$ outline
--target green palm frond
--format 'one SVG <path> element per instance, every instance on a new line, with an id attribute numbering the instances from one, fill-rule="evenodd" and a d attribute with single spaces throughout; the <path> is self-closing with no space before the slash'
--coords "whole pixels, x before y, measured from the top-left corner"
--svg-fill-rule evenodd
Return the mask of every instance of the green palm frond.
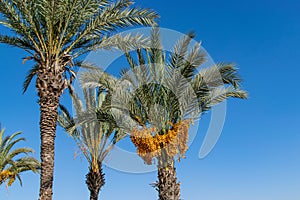
<path id="1" fill-rule="evenodd" d="M 125 52 L 137 49 L 150 47 L 149 46 L 148 41 L 150 40 L 149 39 L 140 34 L 134 34 L 136 35 L 131 34 L 121 35 L 123 34 L 119 34 L 108 37 L 104 37 L 99 45 L 94 47 L 96 49 L 105 49 L 112 50 L 110 49 L 115 48 L 121 50 L 122 50 Z"/>
<path id="2" fill-rule="evenodd" d="M 175 68 L 175 69 L 183 66 L 186 60 L 185 60 L 188 50 L 191 41 L 195 36 L 195 34 L 191 32 L 192 33 L 189 33 L 176 43 L 173 48 L 170 61 L 172 67 Z"/>
<path id="3" fill-rule="evenodd" d="M 83 88 L 83 95 L 84 99 L 82 101 L 72 88 L 70 91 L 71 98 L 76 111 L 76 115 L 72 116 L 64 106 L 60 106 L 58 121 L 58 124 L 73 138 L 92 167 L 96 159 L 98 163 L 103 161 L 116 142 L 125 137 L 125 133 L 118 126 L 116 123 L 115 117 L 105 105 L 109 97 L 109 92 L 103 90 L 104 86 L 102 84 L 101 87 L 93 88 Z M 92 73 L 95 73 L 94 69 Z"/>
<path id="4" fill-rule="evenodd" d="M 230 97 L 234 98 L 247 99 L 248 94 L 247 93 L 247 92 L 243 90 L 237 89 L 231 86 L 224 88 L 222 88 L 222 87 L 214 89 L 211 91 L 211 95 L 206 97 L 206 98 L 203 105 L 202 110 L 206 111 L 207 110 L 212 109 L 210 108 L 224 101 L 228 98 Z"/>
<path id="5" fill-rule="evenodd" d="M 224 84 L 229 84 L 236 88 L 238 88 L 242 80 L 238 74 L 237 69 L 234 64 L 228 63 L 221 63 L 217 64 L 217 68 L 218 67 L 223 80 Z"/>
<path id="6" fill-rule="evenodd" d="M 24 39 L 23 39 L 16 37 L 4 35 L 0 35 L 0 43 L 2 43 L 10 45 L 10 46 L 15 47 L 21 48 L 28 52 L 28 53 L 33 54 L 30 52 L 35 50 L 32 46 L 29 41 L 27 41 Z"/>
<path id="7" fill-rule="evenodd" d="M 36 77 L 39 67 L 39 65 L 34 65 L 34 67 L 30 69 L 27 75 L 23 84 L 23 92 L 24 94 L 27 90 L 31 82 L 34 77 L 35 75 Z"/>
<path id="8" fill-rule="evenodd" d="M 117 80 L 105 72 L 104 72 L 99 69 L 94 69 L 96 70 L 91 70 L 84 73 L 81 73 L 79 76 L 80 82 L 84 88 L 88 87 L 92 88 L 99 87 L 103 89 L 110 89 L 116 85 L 117 81 Z"/>
<path id="9" fill-rule="evenodd" d="M 184 78 L 191 80 L 195 74 L 196 69 L 200 66 L 205 62 L 206 62 L 206 57 L 205 53 L 201 50 L 201 44 L 199 43 L 197 43 L 191 50 L 187 55 L 185 59 L 183 64 L 180 68 L 181 74 Z"/>
<path id="10" fill-rule="evenodd" d="M 86 26 L 82 28 L 83 31 L 79 32 L 75 37 L 74 41 L 64 50 L 67 52 L 78 49 L 79 44 L 85 44 L 83 47 L 93 49 L 100 45 L 101 47 L 102 37 L 110 33 L 114 32 L 121 28 L 124 28 L 137 25 L 151 26 L 156 24 L 154 20 L 159 16 L 156 13 L 150 10 L 145 9 L 133 8 L 128 7 L 134 3 L 132 1 L 124 0 L 120 0 L 116 2 L 111 2 L 107 4 L 101 9 L 95 13 L 93 17 Z M 81 54 L 79 52 L 78 56 Z"/>
<path id="11" fill-rule="evenodd" d="M 21 134 L 21 132 L 18 132 L 4 138 L 3 139 L 4 134 L 4 130 L 1 130 L 0 133 L 0 185 L 5 182 L 8 181 L 7 185 L 10 186 L 14 181 L 16 177 L 19 181 L 22 186 L 22 183 L 20 175 L 22 172 L 31 171 L 37 173 L 40 168 L 40 164 L 35 158 L 28 156 L 29 153 L 33 153 L 33 150 L 29 148 L 17 148 L 13 150 L 14 146 L 21 141 L 25 141 L 25 138 L 15 138 Z M 27 156 L 22 156 L 21 154 L 25 154 Z M 18 159 L 15 158 L 18 157 Z"/>

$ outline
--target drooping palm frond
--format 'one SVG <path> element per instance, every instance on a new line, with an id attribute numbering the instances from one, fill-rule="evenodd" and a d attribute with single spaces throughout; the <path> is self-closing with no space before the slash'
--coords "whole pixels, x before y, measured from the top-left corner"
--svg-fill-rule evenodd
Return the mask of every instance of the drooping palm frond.
<path id="1" fill-rule="evenodd" d="M 39 65 L 35 64 L 37 65 L 33 65 L 35 66 L 31 68 L 28 73 L 23 84 L 23 92 L 24 94 L 27 90 L 32 80 L 37 73 L 39 68 Z"/>
<path id="2" fill-rule="evenodd" d="M 27 155 L 30 153 L 33 153 L 33 150 L 29 148 L 21 148 L 13 149 L 15 145 L 21 141 L 26 140 L 23 138 L 14 139 L 22 133 L 20 132 L 15 133 L 10 136 L 4 137 L 4 130 L 1 130 L 0 133 L 0 185 L 8 180 L 7 185 L 10 187 L 17 177 L 22 186 L 22 181 L 20 175 L 22 172 L 31 171 L 37 173 L 40 167 L 40 163 L 34 158 Z M 26 156 L 22 156 L 23 153 Z"/>
<path id="3" fill-rule="evenodd" d="M 4 35 L 1 34 L 0 37 L 0 43 L 4 43 L 14 47 L 22 48 L 23 49 L 30 54 L 33 55 L 31 51 L 33 51 L 35 50 L 29 42 L 23 39 L 16 37 Z"/>

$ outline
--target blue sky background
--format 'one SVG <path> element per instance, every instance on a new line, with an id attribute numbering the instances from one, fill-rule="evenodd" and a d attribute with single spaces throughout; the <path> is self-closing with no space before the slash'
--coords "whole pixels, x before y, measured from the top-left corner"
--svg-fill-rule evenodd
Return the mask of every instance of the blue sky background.
<path id="1" fill-rule="evenodd" d="M 184 1 L 170 0 L 157 1 L 151 0 L 137 0 L 137 4 L 143 7 L 154 8 L 161 16 L 160 23 L 162 27 L 176 30 L 185 33 L 193 29 L 197 34 L 196 40 L 201 40 L 204 47 L 216 62 L 223 61 L 232 61 L 237 63 L 244 81 L 243 86 L 251 94 L 248 101 L 234 100 L 227 101 L 228 105 L 226 122 L 222 135 L 217 145 L 208 157 L 202 160 L 198 159 L 198 153 L 209 123 L 209 115 L 204 116 L 196 138 L 187 154 L 187 158 L 177 165 L 178 178 L 181 182 L 182 194 L 182 199 L 231 200 L 300 200 L 300 105 L 299 83 L 300 39 L 300 2 L 295 0 L 274 1 L 262 0 L 244 1 L 230 0 L 226 1 L 216 0 L 207 1 L 189 0 Z M 22 58 L 27 55 L 20 50 L 0 45 L 0 91 L 1 95 L 0 112 L 0 120 L 7 134 L 22 130 L 28 141 L 20 146 L 30 146 L 36 150 L 35 156 L 39 158 L 39 114 L 36 91 L 33 84 L 25 95 L 22 95 L 22 83 L 30 64 L 22 65 Z M 54 200 L 81 200 L 88 199 L 88 191 L 83 178 L 87 172 L 87 164 L 84 159 L 74 159 L 74 153 L 77 149 L 74 142 L 58 127 L 56 143 L 55 178 L 54 183 Z M 157 199 L 157 193 L 149 184 L 156 181 L 156 173 L 138 174 L 128 174 L 104 167 L 106 175 L 106 184 L 100 195 L 100 199 L 115 200 L 123 199 L 127 200 L 150 200 Z M 29 200 L 38 198 L 39 176 L 27 172 L 23 177 L 23 187 L 15 184 L 7 190 L 3 184 L 0 189 L 0 200 Z M 62 101 L 67 101 L 65 96 Z"/>

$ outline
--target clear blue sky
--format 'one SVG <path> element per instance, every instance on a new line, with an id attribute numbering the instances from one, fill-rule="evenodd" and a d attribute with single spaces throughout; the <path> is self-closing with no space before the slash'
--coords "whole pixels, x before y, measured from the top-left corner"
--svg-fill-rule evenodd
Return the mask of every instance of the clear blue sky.
<path id="1" fill-rule="evenodd" d="M 248 101 L 234 100 L 229 100 L 225 126 L 221 137 L 217 145 L 209 156 L 202 160 L 198 159 L 198 152 L 209 122 L 209 115 L 205 116 L 201 127 L 193 144 L 187 154 L 187 158 L 177 165 L 178 177 L 181 182 L 182 198 L 186 200 L 204 199 L 209 200 L 300 200 L 300 97 L 299 91 L 300 59 L 300 12 L 300 2 L 295 0 L 260 0 L 244 1 L 230 0 L 226 1 L 216 0 L 205 1 L 193 0 L 180 1 L 168 0 L 159 1 L 149 0 L 136 0 L 139 6 L 154 8 L 161 16 L 160 23 L 162 27 L 176 30 L 184 33 L 193 29 L 197 34 L 197 40 L 202 40 L 204 46 L 216 62 L 223 61 L 233 61 L 237 63 L 244 81 L 243 87 L 251 93 Z M 22 65 L 22 59 L 26 54 L 20 50 L 0 45 L 0 72 L 1 76 L 0 81 L 1 102 L 0 107 L 0 120 L 7 134 L 22 130 L 28 142 L 21 144 L 34 148 L 36 152 L 35 156 L 39 157 L 39 114 L 36 91 L 33 84 L 25 95 L 22 95 L 22 84 L 29 65 Z M 56 151 L 54 193 L 54 200 L 81 200 L 88 199 L 88 191 L 83 178 L 87 172 L 87 165 L 84 159 L 74 159 L 73 155 L 77 148 L 73 142 L 59 127 L 56 142 Z M 156 181 L 156 173 L 140 174 L 127 174 L 105 167 L 106 179 L 106 184 L 100 195 L 100 199 L 113 200 L 150 200 L 157 199 L 157 193 L 149 184 Z M 0 189 L 0 200 L 27 200 L 38 199 L 39 176 L 29 173 L 23 175 L 23 188 L 16 184 L 7 190 L 3 185 Z"/>

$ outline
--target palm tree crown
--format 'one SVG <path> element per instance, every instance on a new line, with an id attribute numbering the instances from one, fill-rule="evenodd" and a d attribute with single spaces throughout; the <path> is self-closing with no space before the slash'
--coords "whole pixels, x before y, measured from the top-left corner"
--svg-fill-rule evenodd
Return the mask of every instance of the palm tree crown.
<path id="1" fill-rule="evenodd" d="M 99 48 L 108 48 L 115 45 L 111 35 L 122 28 L 138 25 L 143 25 L 147 26 L 155 24 L 154 19 L 159 16 L 151 10 L 129 7 L 134 4 L 132 0 L 120 0 L 116 1 L 98 0 L 27 0 L 1 0 L 0 5 L 0 12 L 2 16 L 0 23 L 12 31 L 14 35 L 4 35 L 0 34 L 0 43 L 4 43 L 25 50 L 31 55 L 24 59 L 24 61 L 31 59 L 35 61 L 36 65 L 30 70 L 24 85 L 24 91 L 26 91 L 28 85 L 34 76 L 39 74 L 42 66 L 55 69 L 55 71 L 62 71 L 65 73 L 71 72 L 69 76 L 65 75 L 60 78 L 65 78 L 75 75 L 70 71 L 73 65 L 72 60 L 92 50 Z"/>
<path id="2" fill-rule="evenodd" d="M 5 182 L 8 181 L 7 186 L 11 186 L 14 182 L 16 178 L 18 179 L 21 185 L 22 185 L 22 181 L 20 175 L 22 173 L 26 171 L 31 171 L 37 173 L 39 168 L 40 168 L 40 163 L 34 158 L 27 155 L 27 154 L 31 153 L 34 151 L 32 149 L 28 148 L 21 148 L 13 149 L 13 148 L 18 142 L 26 140 L 23 138 L 14 139 L 22 133 L 19 132 L 15 133 L 10 136 L 4 137 L 4 130 L 1 130 L 0 133 L 0 185 Z M 19 156 L 23 154 L 27 156 Z"/>
<path id="3" fill-rule="evenodd" d="M 110 96 L 109 91 L 103 88 L 89 89 L 83 89 L 84 99 L 84 105 L 77 94 L 74 91 L 72 87 L 69 89 L 73 104 L 76 111 L 76 117 L 73 117 L 64 106 L 60 105 L 60 110 L 58 120 L 59 125 L 72 137 L 89 163 L 89 172 L 86 177 L 86 183 L 90 191 L 90 199 L 94 200 L 98 199 L 98 192 L 105 183 L 104 175 L 102 171 L 102 162 L 118 141 L 125 137 L 125 133 L 117 125 L 111 112 L 106 109 L 107 99 Z"/>
<path id="4" fill-rule="evenodd" d="M 247 93 L 240 89 L 241 78 L 238 76 L 237 71 L 233 64 L 221 63 L 215 65 L 208 68 L 200 68 L 206 61 L 206 54 L 201 48 L 200 43 L 196 44 L 189 52 L 189 46 L 194 35 L 191 33 L 178 41 L 168 59 L 166 53 L 161 50 L 162 48 L 160 41 L 159 28 L 154 28 L 152 32 L 150 48 L 136 50 L 137 60 L 134 59 L 132 54 L 125 50 L 125 54 L 130 65 L 130 69 L 123 69 L 120 81 L 110 81 L 109 87 L 114 91 L 114 97 L 111 101 L 111 107 L 129 112 L 129 116 L 136 122 L 137 127 L 128 126 L 132 136 L 133 142 L 137 145 L 139 154 L 143 157 L 142 151 L 147 151 L 146 155 L 151 157 L 144 157 L 145 163 L 152 164 L 152 159 L 155 155 L 149 156 L 149 150 L 153 153 L 168 146 L 173 139 L 186 128 L 203 113 L 211 109 L 211 107 L 225 100 L 230 97 L 246 99 Z M 84 86 L 88 86 L 107 85 L 107 79 L 103 73 L 87 72 L 80 77 Z M 176 149 L 168 151 L 172 158 L 179 153 L 179 157 L 184 155 L 183 147 L 178 143 Z M 186 136 L 182 135 L 181 143 L 186 143 Z M 137 135 L 144 134 L 144 137 L 134 138 Z M 146 141 L 147 138 L 152 141 Z"/>
<path id="5" fill-rule="evenodd" d="M 206 54 L 201 48 L 200 43 L 195 44 L 189 51 L 189 46 L 194 36 L 192 32 L 177 42 L 172 52 L 168 54 L 162 50 L 160 39 L 159 28 L 154 28 L 152 32 L 150 48 L 144 49 L 140 49 L 136 51 L 136 60 L 133 56 L 134 52 L 131 53 L 124 49 L 130 68 L 122 71 L 122 77 L 117 84 L 111 86 L 115 91 L 114 97 L 111 102 L 111 106 L 125 111 L 131 120 L 128 124 L 127 131 L 130 132 L 130 137 L 132 141 L 137 148 L 137 152 L 147 164 L 152 164 L 153 160 L 157 158 L 159 171 L 158 170 L 159 181 L 157 185 L 159 192 L 160 199 L 165 200 L 174 199 L 178 200 L 180 196 L 179 184 L 176 180 L 176 172 L 174 166 L 174 157 L 182 158 L 187 150 L 188 132 L 190 124 L 203 113 L 211 109 L 211 107 L 225 100 L 230 97 L 246 99 L 247 93 L 239 88 L 241 80 L 237 73 L 237 69 L 231 64 L 222 63 L 206 68 L 200 68 L 206 60 Z M 81 78 L 86 85 L 94 85 L 98 81 L 99 85 L 104 84 L 101 77 L 93 77 L 90 72 L 81 77 Z"/>

